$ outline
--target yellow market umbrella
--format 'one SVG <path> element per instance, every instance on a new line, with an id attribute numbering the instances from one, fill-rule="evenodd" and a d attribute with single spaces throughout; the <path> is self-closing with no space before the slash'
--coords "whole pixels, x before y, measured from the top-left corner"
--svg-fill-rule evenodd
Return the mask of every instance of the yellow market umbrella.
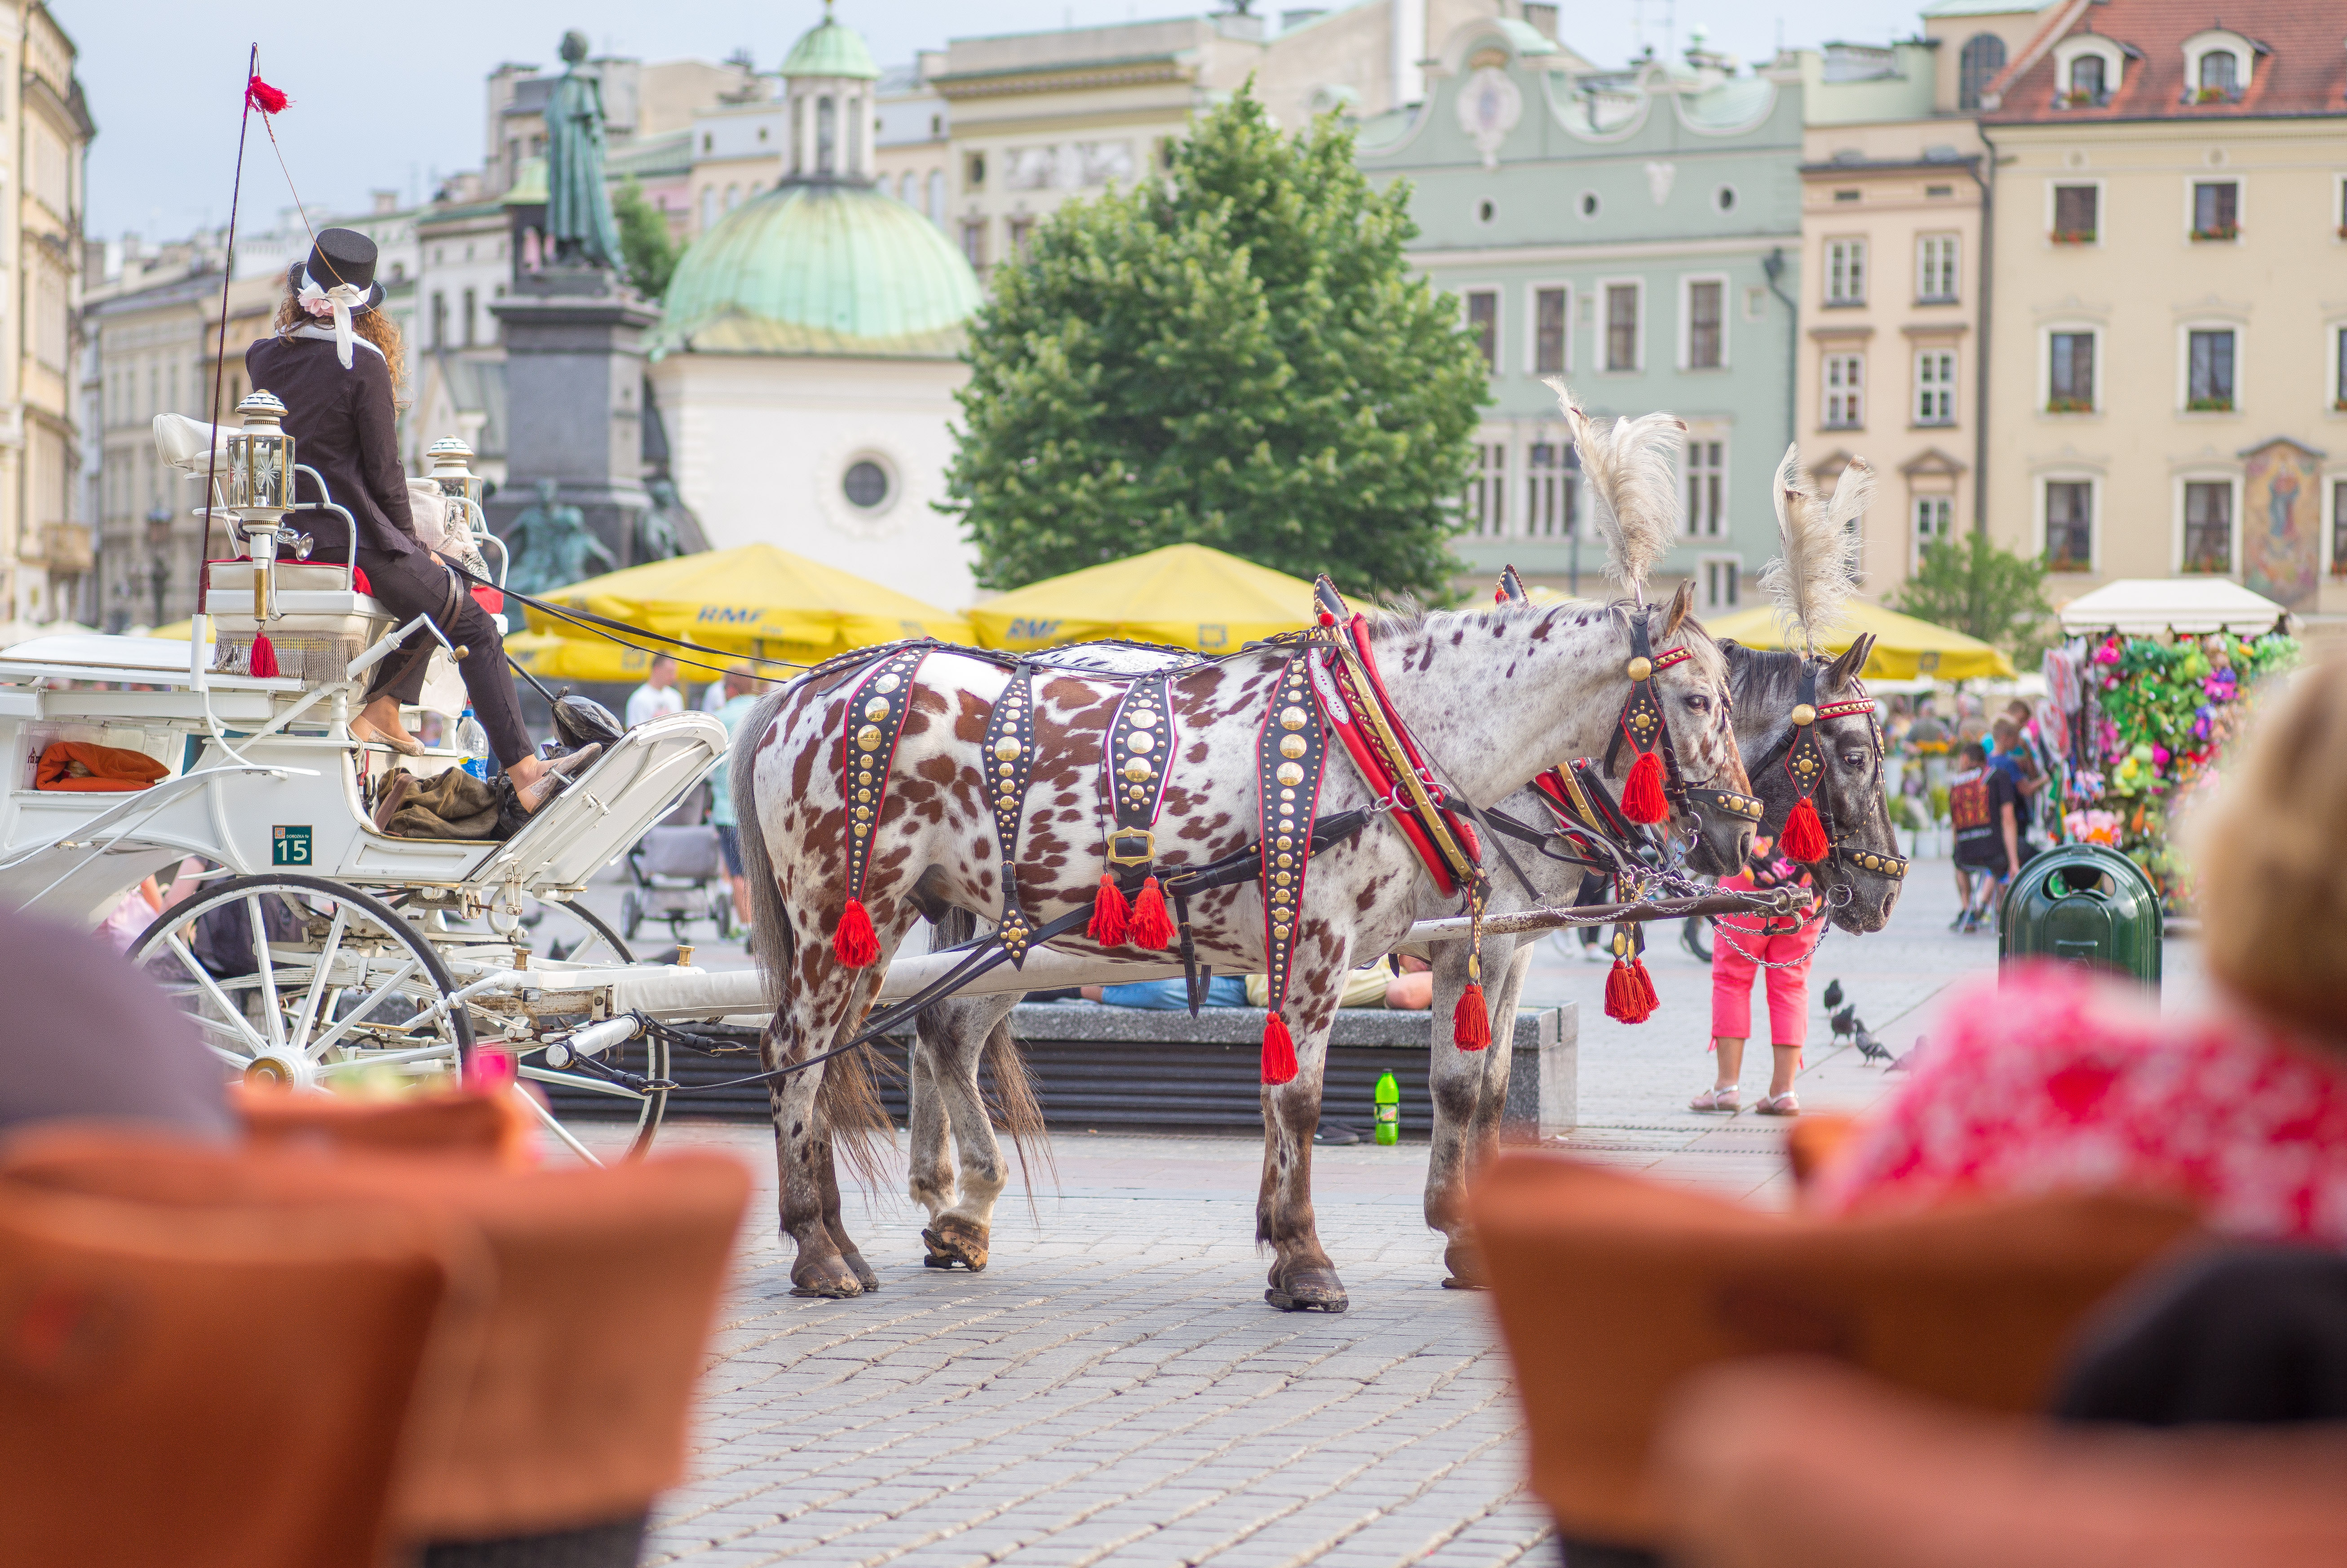
<path id="1" fill-rule="evenodd" d="M 1963 633 L 1870 604 L 1855 601 L 1847 607 L 1844 624 L 1819 640 L 1821 650 L 1838 653 L 1847 650 L 1862 633 L 1873 632 L 1878 640 L 1861 676 L 1868 678 L 1905 681 L 1921 676 L 1948 681 L 2014 676 L 2014 669 L 2003 651 Z M 1788 646 L 1772 607 L 1761 606 L 1704 620 L 1712 635 L 1759 649 L 1781 649 Z"/>
<path id="2" fill-rule="evenodd" d="M 972 635 L 968 621 L 881 585 L 764 543 L 651 562 L 602 576 L 541 596 L 553 603 L 594 613 L 644 630 L 750 656 L 809 663 L 850 649 L 925 635 L 966 643 Z M 535 657 L 563 659 L 581 667 L 622 669 L 619 674 L 563 674 L 572 680 L 638 680 L 650 656 L 629 667 L 620 662 L 634 656 L 589 630 L 531 608 L 527 613 L 531 631 L 610 650 L 609 653 L 532 651 Z M 535 663 L 533 673 L 549 673 Z"/>
<path id="3" fill-rule="evenodd" d="M 159 626 L 143 635 L 153 638 L 178 641 L 188 641 L 192 635 L 192 617 Z M 208 641 L 217 641 L 217 627 L 208 627 Z"/>
<path id="4" fill-rule="evenodd" d="M 1024 651 L 1092 640 L 1120 638 L 1192 648 L 1211 653 L 1235 651 L 1246 641 L 1306 627 L 1312 614 L 1312 584 L 1198 544 L 1179 544 L 1028 585 L 976 606 L 968 612 L 982 647 Z"/>

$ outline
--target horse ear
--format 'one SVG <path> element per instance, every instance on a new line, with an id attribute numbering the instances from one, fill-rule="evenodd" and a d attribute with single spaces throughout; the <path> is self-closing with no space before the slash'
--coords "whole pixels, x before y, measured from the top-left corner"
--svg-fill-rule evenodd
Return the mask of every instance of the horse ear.
<path id="1" fill-rule="evenodd" d="M 1665 641 L 1676 635 L 1691 615 L 1694 603 L 1694 582 L 1690 579 L 1682 582 L 1668 606 L 1661 640 Z"/>
<path id="2" fill-rule="evenodd" d="M 1829 668 L 1825 683 L 1827 690 L 1840 690 L 1857 679 L 1865 667 L 1876 641 L 1875 633 L 1862 633 L 1844 653 L 1836 658 Z"/>

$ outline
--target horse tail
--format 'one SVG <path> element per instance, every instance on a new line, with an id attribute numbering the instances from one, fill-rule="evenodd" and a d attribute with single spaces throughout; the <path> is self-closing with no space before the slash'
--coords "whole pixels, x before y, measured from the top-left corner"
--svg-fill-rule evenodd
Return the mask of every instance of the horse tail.
<path id="1" fill-rule="evenodd" d="M 788 974 L 795 960 L 795 939 L 773 866 L 756 797 L 753 763 L 789 688 L 778 688 L 763 697 L 741 723 L 730 740 L 727 767 L 744 876 L 749 885 L 753 923 L 748 946 L 765 993 L 775 999 L 775 1020 L 779 1020 Z"/>
<path id="2" fill-rule="evenodd" d="M 985 1042 L 984 1062 L 991 1076 L 993 1091 L 986 1105 L 991 1121 L 1010 1139 L 1020 1168 L 1021 1179 L 1031 1215 L 1035 1214 L 1035 1166 L 1039 1163 L 1056 1186 L 1058 1180 L 1053 1149 L 1030 1074 L 1006 1016 L 991 1029 Z"/>
<path id="3" fill-rule="evenodd" d="M 894 1062 L 884 1053 L 887 1041 L 884 1038 L 826 1061 L 816 1098 L 835 1159 L 871 1193 L 880 1191 L 897 1179 L 889 1165 L 896 1152 L 895 1123 L 882 1097 L 882 1079 L 899 1076 Z M 847 1035 L 862 1023 L 859 1016 L 842 1028 Z"/>

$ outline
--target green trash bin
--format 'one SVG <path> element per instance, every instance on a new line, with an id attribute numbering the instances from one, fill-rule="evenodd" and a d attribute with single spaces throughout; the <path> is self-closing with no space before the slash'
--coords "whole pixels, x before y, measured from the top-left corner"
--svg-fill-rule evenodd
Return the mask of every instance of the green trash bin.
<path id="1" fill-rule="evenodd" d="M 2009 886 L 2004 900 L 1999 929 L 2000 965 L 2036 957 L 2089 964 L 2131 977 L 2157 992 L 2161 982 L 2163 914 L 2157 893 L 2142 869 L 2117 850 L 2102 845 L 2075 844 L 2055 846 L 2029 860 Z"/>

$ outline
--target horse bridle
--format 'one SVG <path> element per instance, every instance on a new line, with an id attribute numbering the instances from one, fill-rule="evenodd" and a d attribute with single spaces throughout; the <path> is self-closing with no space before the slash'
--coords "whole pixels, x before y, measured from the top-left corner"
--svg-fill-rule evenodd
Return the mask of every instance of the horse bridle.
<path id="1" fill-rule="evenodd" d="M 1829 767 L 1825 749 L 1815 730 L 1818 721 L 1864 714 L 1868 720 L 1872 748 L 1871 777 L 1879 794 L 1885 774 L 1883 741 L 1874 702 L 1855 682 L 1859 694 L 1855 698 L 1820 705 L 1817 701 L 1820 660 L 1804 657 L 1790 726 L 1785 738 L 1773 746 L 1753 771 L 1756 776 L 1772 767 L 1781 767 L 1797 792 L 1796 802 L 1807 798 L 1817 810 L 1828 840 L 1826 861 L 1839 860 L 1856 868 L 1903 880 L 1911 865 L 1907 857 L 1851 847 L 1844 843 L 1838 813 L 1830 794 L 1820 798 L 1819 791 Z"/>
<path id="2" fill-rule="evenodd" d="M 1654 653 L 1650 628 L 1655 607 L 1640 605 L 1635 611 L 1623 610 L 1631 633 L 1633 656 L 1624 670 L 1632 684 L 1604 758 L 1605 771 L 1610 774 L 1624 740 L 1641 753 L 1652 748 L 1661 754 L 1666 800 L 1676 808 L 1692 813 L 1706 808 L 1758 825 L 1765 811 L 1761 799 L 1710 783 L 1690 784 L 1685 779 L 1665 710 L 1654 683 L 1655 674 L 1692 657 L 1685 646 Z"/>

